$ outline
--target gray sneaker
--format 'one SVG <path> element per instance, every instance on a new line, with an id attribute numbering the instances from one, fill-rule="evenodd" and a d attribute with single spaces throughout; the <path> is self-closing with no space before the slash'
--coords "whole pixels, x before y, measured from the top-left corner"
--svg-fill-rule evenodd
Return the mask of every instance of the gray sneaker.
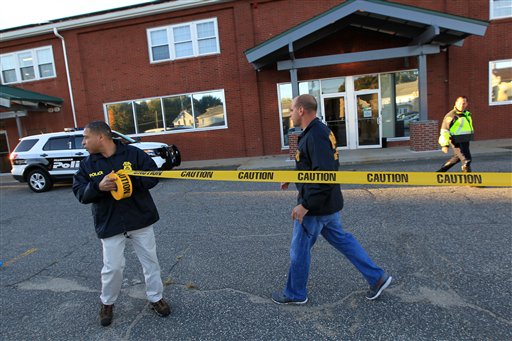
<path id="1" fill-rule="evenodd" d="M 294 300 L 287 297 L 281 292 L 274 292 L 271 297 L 272 301 L 277 304 L 296 305 L 302 305 L 307 303 L 308 299 L 307 297 L 304 299 Z"/>
<path id="2" fill-rule="evenodd" d="M 385 289 L 389 286 L 392 280 L 392 277 L 387 275 L 382 278 L 379 281 L 374 287 L 370 287 L 367 294 L 366 298 L 369 300 L 373 300 L 379 297 L 384 290 Z"/>

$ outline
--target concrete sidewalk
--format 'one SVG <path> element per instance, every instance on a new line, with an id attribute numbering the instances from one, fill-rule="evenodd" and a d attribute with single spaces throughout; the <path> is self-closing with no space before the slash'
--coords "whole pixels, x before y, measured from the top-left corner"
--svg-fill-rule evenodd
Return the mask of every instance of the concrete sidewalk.
<path id="1" fill-rule="evenodd" d="M 340 150 L 340 165 L 370 163 L 393 162 L 411 160 L 446 159 L 452 154 L 451 149 L 448 154 L 444 154 L 441 150 L 420 152 L 411 151 L 409 146 L 397 147 L 374 149 Z M 247 170 L 268 169 L 294 169 L 295 163 L 289 159 L 288 153 L 279 155 L 211 160 L 193 161 L 184 161 L 177 169 L 214 169 L 227 167 Z M 471 143 L 471 152 L 472 156 L 483 155 L 491 155 L 512 153 L 512 139 L 499 139 L 495 140 L 475 141 Z"/>

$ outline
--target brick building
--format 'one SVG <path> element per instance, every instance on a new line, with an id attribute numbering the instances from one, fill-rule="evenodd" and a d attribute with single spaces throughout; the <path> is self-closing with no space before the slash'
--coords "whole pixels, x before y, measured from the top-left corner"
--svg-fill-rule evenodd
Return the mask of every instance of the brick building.
<path id="1" fill-rule="evenodd" d="M 432 140 L 431 131 L 436 132 L 438 123 L 460 94 L 468 95 L 476 129 L 475 140 L 511 138 L 512 90 L 512 5 L 510 0 L 395 0 L 322 0 L 176 0 L 131 6 L 0 31 L 0 59 L 2 90 L 0 94 L 0 146 L 5 154 L 13 150 L 19 137 L 37 133 L 60 131 L 66 127 L 82 127 L 91 120 L 105 120 L 116 130 L 133 136 L 175 144 L 181 149 L 184 160 L 192 160 L 282 154 L 288 154 L 290 121 L 287 107 L 295 94 L 310 93 L 318 99 L 318 115 L 335 133 L 340 148 L 380 148 L 396 145 L 410 145 L 413 149 Z"/>

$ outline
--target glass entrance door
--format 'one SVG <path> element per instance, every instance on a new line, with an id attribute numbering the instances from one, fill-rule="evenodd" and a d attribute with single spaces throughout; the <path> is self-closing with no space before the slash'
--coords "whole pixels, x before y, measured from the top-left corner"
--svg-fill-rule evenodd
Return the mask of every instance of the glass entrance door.
<path id="1" fill-rule="evenodd" d="M 347 147 L 347 132 L 345 96 L 336 95 L 332 97 L 323 97 L 323 106 L 325 117 L 325 122 L 334 134 L 336 138 L 337 143 L 337 147 Z"/>
<path id="2" fill-rule="evenodd" d="M 378 91 L 372 91 L 374 92 L 356 93 L 355 97 L 356 99 L 357 123 L 357 132 L 358 136 L 357 143 L 357 147 L 374 147 L 381 146 L 379 108 L 379 96 Z"/>

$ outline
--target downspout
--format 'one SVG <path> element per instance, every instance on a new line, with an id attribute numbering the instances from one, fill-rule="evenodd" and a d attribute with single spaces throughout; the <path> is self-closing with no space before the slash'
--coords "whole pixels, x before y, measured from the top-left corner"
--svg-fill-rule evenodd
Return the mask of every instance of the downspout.
<path id="1" fill-rule="evenodd" d="M 66 73 L 68 85 L 69 94 L 71 103 L 71 106 L 74 124 L 74 128 L 77 128 L 76 112 L 75 111 L 74 101 L 71 82 L 68 64 L 66 47 L 64 37 L 59 34 L 57 28 L 54 28 L 53 31 L 56 37 L 57 36 L 62 41 L 62 45 L 64 58 Z"/>

